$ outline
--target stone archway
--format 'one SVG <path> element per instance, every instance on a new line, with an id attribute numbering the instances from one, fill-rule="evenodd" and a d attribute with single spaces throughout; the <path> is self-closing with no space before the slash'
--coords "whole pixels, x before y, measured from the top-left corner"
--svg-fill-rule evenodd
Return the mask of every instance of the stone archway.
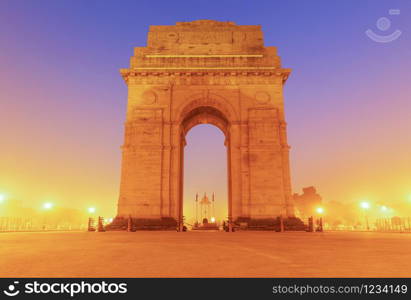
<path id="1" fill-rule="evenodd" d="M 264 47 L 261 26 L 239 26 L 232 22 L 222 22 L 207 20 L 182 22 L 172 26 L 151 26 L 146 47 L 136 47 L 128 69 L 122 69 L 121 73 L 128 87 L 128 101 L 122 159 L 120 194 L 118 205 L 118 214 L 112 226 L 124 226 L 127 218 L 132 219 L 137 228 L 173 228 L 181 221 L 183 179 L 182 175 L 184 136 L 190 128 L 200 123 L 210 123 L 220 128 L 226 134 L 229 186 L 229 212 L 234 222 L 253 224 L 271 224 L 280 216 L 294 218 L 289 167 L 289 148 L 287 140 L 282 88 L 290 73 L 289 69 L 282 68 L 275 47 Z"/>
<path id="2" fill-rule="evenodd" d="M 183 210 L 184 202 L 183 195 L 185 182 L 184 179 L 184 167 L 185 161 L 184 156 L 186 143 L 185 139 L 188 132 L 197 125 L 202 124 L 207 124 L 214 125 L 222 131 L 225 137 L 226 154 L 227 170 L 227 192 L 228 200 L 227 198 L 228 210 L 228 218 L 232 220 L 232 214 L 231 195 L 232 185 L 230 173 L 231 171 L 230 165 L 231 165 L 229 153 L 230 153 L 231 138 L 230 131 L 230 122 L 224 114 L 219 110 L 212 106 L 202 106 L 198 105 L 190 111 L 186 111 L 183 116 L 180 127 L 181 135 L 181 149 L 180 147 L 181 159 L 180 173 L 176 181 L 181 184 L 180 192 L 179 219 L 183 219 L 184 214 Z"/>

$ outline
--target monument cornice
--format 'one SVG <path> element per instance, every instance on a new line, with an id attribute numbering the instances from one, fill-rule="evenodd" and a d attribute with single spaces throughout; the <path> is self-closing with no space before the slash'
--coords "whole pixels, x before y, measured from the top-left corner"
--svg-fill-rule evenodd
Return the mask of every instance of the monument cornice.
<path id="1" fill-rule="evenodd" d="M 291 73 L 291 69 L 287 68 L 271 67 L 194 67 L 196 68 L 188 67 L 140 67 L 142 68 L 126 69 L 120 69 L 120 73 L 125 81 L 128 82 L 129 78 L 164 77 L 176 78 L 180 77 L 205 77 L 203 76 L 214 77 L 220 76 L 224 77 L 253 76 L 282 76 L 282 82 L 285 83 Z"/>
<path id="2" fill-rule="evenodd" d="M 143 56 L 145 57 L 150 58 L 262 58 L 264 54 L 147 54 Z"/>

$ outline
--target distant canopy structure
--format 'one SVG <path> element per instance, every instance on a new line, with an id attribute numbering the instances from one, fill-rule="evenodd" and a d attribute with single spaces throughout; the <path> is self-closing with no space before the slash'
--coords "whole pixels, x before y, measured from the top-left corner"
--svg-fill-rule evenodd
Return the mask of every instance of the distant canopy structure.
<path id="1" fill-rule="evenodd" d="M 204 193 L 204 195 L 200 201 L 199 200 L 200 210 L 200 218 L 203 224 L 207 224 L 214 217 L 215 213 L 214 209 L 215 195 L 213 191 L 212 196 L 212 200 L 210 201 L 206 193 Z M 198 224 L 198 205 L 197 207 L 198 199 L 198 194 L 196 194 L 196 221 Z"/>

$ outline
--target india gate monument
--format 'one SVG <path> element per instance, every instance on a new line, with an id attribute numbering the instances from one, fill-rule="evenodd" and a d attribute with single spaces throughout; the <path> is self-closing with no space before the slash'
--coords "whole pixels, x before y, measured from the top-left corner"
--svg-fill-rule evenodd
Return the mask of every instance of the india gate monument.
<path id="1" fill-rule="evenodd" d="M 275 227 L 281 217 L 288 228 L 300 228 L 304 224 L 295 216 L 291 193 L 289 150 L 284 110 L 283 87 L 290 73 L 290 69 L 282 68 L 276 47 L 264 46 L 262 27 L 258 25 L 237 25 L 233 22 L 222 22 L 210 20 L 200 20 L 189 22 L 179 22 L 171 26 L 150 26 L 146 47 L 136 47 L 128 69 L 121 69 L 121 74 L 128 87 L 128 101 L 122 157 L 121 180 L 117 216 L 110 227 L 124 229 L 132 222 L 137 229 L 176 229 L 183 220 L 184 151 L 186 133 L 197 124 L 213 124 L 224 133 L 227 152 L 228 204 L 228 220 L 234 224 L 244 224 L 249 227 Z"/>

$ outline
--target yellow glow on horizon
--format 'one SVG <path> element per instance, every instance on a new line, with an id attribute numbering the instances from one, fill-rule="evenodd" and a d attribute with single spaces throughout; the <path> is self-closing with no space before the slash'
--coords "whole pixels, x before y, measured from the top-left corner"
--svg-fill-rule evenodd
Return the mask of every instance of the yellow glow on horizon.
<path id="1" fill-rule="evenodd" d="M 96 208 L 94 207 L 89 207 L 88 210 L 89 213 L 95 213 L 96 212 Z"/>
<path id="2" fill-rule="evenodd" d="M 316 207 L 316 212 L 319 214 L 323 214 L 324 213 L 324 209 L 322 207 L 318 207 L 317 209 Z"/>
<path id="3" fill-rule="evenodd" d="M 381 211 L 385 212 L 389 210 L 388 209 L 387 207 L 383 205 L 382 207 L 381 205 Z"/>
<path id="4" fill-rule="evenodd" d="M 4 202 L 6 197 L 4 196 L 6 195 L 0 194 L 0 203 Z"/>
<path id="5" fill-rule="evenodd" d="M 215 223 L 216 219 L 215 221 L 215 217 L 211 217 L 211 223 Z"/>

